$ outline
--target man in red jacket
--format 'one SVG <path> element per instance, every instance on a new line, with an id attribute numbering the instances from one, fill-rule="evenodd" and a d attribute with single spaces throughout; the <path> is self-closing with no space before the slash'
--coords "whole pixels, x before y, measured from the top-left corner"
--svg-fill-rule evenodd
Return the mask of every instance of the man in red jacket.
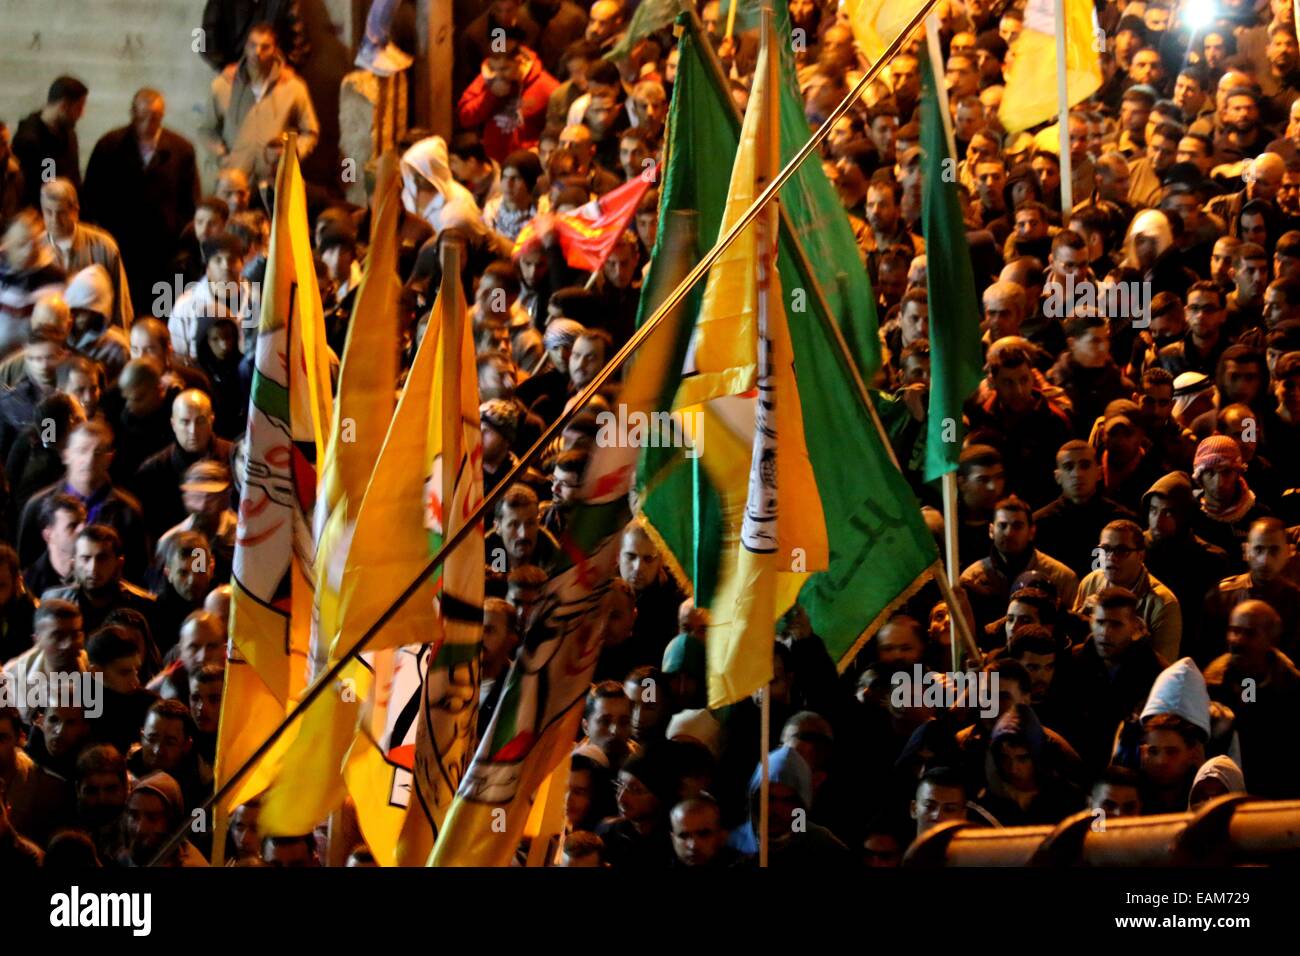
<path id="1" fill-rule="evenodd" d="M 548 99 L 559 82 L 545 70 L 536 54 L 523 44 L 521 31 L 516 28 L 498 28 L 501 34 L 492 40 L 492 50 L 483 62 L 479 75 L 461 96 L 458 107 L 458 123 L 463 128 L 481 130 L 482 141 L 489 157 L 499 163 L 515 150 L 536 148 L 544 125 Z"/>

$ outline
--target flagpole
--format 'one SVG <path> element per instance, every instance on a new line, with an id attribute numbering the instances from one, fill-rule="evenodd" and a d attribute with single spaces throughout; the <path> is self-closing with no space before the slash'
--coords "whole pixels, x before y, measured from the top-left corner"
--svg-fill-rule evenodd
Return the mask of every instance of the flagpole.
<path id="1" fill-rule="evenodd" d="M 953 164 L 957 162 L 957 149 L 947 88 L 942 78 L 945 71 L 939 34 L 940 26 L 937 15 L 931 11 L 926 21 L 926 40 L 931 62 L 931 70 L 946 142 Z M 948 470 L 941 478 L 945 558 L 948 580 L 960 574 L 957 527 L 959 518 L 957 496 L 956 473 Z M 949 611 L 949 622 L 951 667 L 954 673 L 960 669 L 962 628 L 964 617 L 954 603 L 948 601 L 948 589 L 941 586 Z"/>
<path id="2" fill-rule="evenodd" d="M 768 867 L 769 841 L 769 772 L 770 726 L 771 709 L 770 684 L 760 689 L 761 701 L 760 759 L 761 771 L 760 802 L 759 868 Z"/>
<path id="3" fill-rule="evenodd" d="M 1063 222 L 1067 227 L 1073 207 L 1072 162 L 1070 153 L 1067 49 L 1066 38 L 1067 24 L 1065 15 L 1064 0 L 1054 0 L 1056 24 L 1057 82 L 1059 122 L 1059 162 L 1061 182 L 1061 210 Z"/>
<path id="4" fill-rule="evenodd" d="M 318 677 L 279 725 L 212 796 L 201 805 L 202 810 L 225 798 L 323 692 L 337 680 L 353 656 L 362 653 L 399 611 L 414 596 L 454 549 L 459 546 L 529 465 L 606 384 L 682 302 L 721 257 L 828 136 L 833 127 L 884 68 L 938 0 L 927 0 L 878 60 L 864 74 L 820 126 L 732 226 L 698 262 L 592 380 L 571 401 L 566 411 L 556 418 L 458 528 L 403 591 L 340 659 Z M 883 427 L 841 333 L 829 317 L 825 320 L 833 328 L 861 394 L 894 464 L 898 464 Z M 171 834 L 149 865 L 156 865 L 184 839 L 190 828 L 187 822 Z M 946 575 L 940 585 L 943 590 Z"/>

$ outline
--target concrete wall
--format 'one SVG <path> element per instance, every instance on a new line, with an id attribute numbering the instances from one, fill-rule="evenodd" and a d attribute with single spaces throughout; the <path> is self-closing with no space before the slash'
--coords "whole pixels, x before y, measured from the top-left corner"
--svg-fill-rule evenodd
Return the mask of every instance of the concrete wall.
<path id="1" fill-rule="evenodd" d="M 193 49 L 194 31 L 200 24 L 205 0 L 0 0 L 0 117 L 14 130 L 19 120 L 43 104 L 50 81 L 61 72 L 76 76 L 91 88 L 86 113 L 78 127 L 83 166 L 97 140 L 105 131 L 126 123 L 131 97 L 140 86 L 156 86 L 168 99 L 166 125 L 194 141 L 201 158 L 205 156 L 197 137 L 213 72 Z M 338 181 L 338 87 L 351 62 L 351 0 L 301 0 L 302 11 L 313 53 L 304 71 L 322 124 L 322 140 L 306 169 L 308 177 L 323 183 Z M 201 168 L 205 191 L 211 184 L 216 166 L 206 162 Z"/>

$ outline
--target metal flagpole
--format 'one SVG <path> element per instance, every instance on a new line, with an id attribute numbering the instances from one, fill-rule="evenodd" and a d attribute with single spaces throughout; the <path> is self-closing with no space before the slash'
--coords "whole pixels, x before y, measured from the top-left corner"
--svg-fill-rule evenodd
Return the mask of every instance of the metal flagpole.
<path id="1" fill-rule="evenodd" d="M 1067 49 L 1066 38 L 1067 25 L 1065 15 L 1064 0 L 1055 0 L 1055 9 L 1059 135 L 1061 190 L 1061 210 L 1064 224 L 1068 226 L 1073 206 L 1072 163 L 1070 152 Z"/>

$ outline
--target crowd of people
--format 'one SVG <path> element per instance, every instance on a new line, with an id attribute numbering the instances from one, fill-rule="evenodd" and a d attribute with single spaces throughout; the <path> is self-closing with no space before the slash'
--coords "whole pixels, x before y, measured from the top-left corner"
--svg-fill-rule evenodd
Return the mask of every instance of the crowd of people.
<path id="1" fill-rule="evenodd" d="M 1300 798 L 1300 753 L 1288 723 L 1300 713 L 1300 440 L 1300 54 L 1290 1 L 1219 0 L 1208 23 L 1190 23 L 1182 4 L 1098 2 L 1103 84 L 1067 117 L 1072 208 L 1063 209 L 1058 127 L 1007 134 L 997 116 L 1025 15 L 1019 2 L 941 0 L 937 8 L 963 218 L 980 305 L 986 378 L 969 398 L 957 480 L 958 608 L 977 644 L 962 656 L 997 692 L 990 712 L 962 699 L 945 706 L 894 694 L 902 679 L 954 681 L 950 611 L 932 582 L 904 601 L 851 662 L 834 661 L 797 603 L 780 621 L 770 686 L 769 864 L 898 866 L 912 842 L 947 820 L 987 827 L 1056 823 L 1085 808 L 1115 818 L 1195 810 L 1222 794 Z M 167 127 L 164 92 L 141 88 L 125 125 L 99 139 L 84 166 L 75 128 L 93 92 L 71 75 L 53 80 L 46 103 L 0 135 L 0 654 L 9 695 L 0 706 L 0 866 L 142 866 L 212 792 L 244 438 L 275 168 L 288 132 L 304 157 L 320 137 L 310 91 L 293 66 L 310 56 L 292 3 L 279 3 L 274 24 L 210 17 L 212 86 L 200 149 Z M 399 230 L 405 370 L 411 363 L 441 278 L 441 246 L 459 242 L 478 357 L 484 488 L 491 491 L 633 333 L 659 219 L 653 186 L 594 277 L 567 264 L 553 220 L 645 173 L 661 159 L 678 55 L 673 27 L 628 38 L 635 0 L 457 0 L 453 136 L 410 130 L 403 141 Z M 546 855 L 557 866 L 754 866 L 760 841 L 759 702 L 706 708 L 708 617 L 640 517 L 621 536 L 618 574 L 599 622 L 604 642 L 570 765 L 564 829 Z M 871 387 L 895 450 L 938 541 L 944 536 L 938 489 L 923 481 L 930 352 L 918 117 L 924 43 L 909 41 L 823 142 L 821 166 L 837 192 L 875 294 L 884 363 Z M 478 728 L 486 729 L 565 534 L 597 433 L 597 413 L 617 401 L 617 376 L 501 496 L 488 529 L 486 581 Z M 788 0 L 791 58 L 812 130 L 869 66 L 835 0 Z M 336 183 L 307 184 L 329 347 L 342 355 L 368 243 L 369 211 L 344 202 Z M 224 858 L 239 865 L 374 865 L 360 838 L 340 856 L 323 834 L 261 835 L 256 799 L 232 813 Z M 745 103 L 756 60 L 755 33 L 728 34 L 718 0 L 696 7 L 738 106 Z M 79 673 L 103 682 L 98 701 L 30 691 Z M 175 866 L 212 860 L 212 831 L 203 826 L 166 857 Z"/>

